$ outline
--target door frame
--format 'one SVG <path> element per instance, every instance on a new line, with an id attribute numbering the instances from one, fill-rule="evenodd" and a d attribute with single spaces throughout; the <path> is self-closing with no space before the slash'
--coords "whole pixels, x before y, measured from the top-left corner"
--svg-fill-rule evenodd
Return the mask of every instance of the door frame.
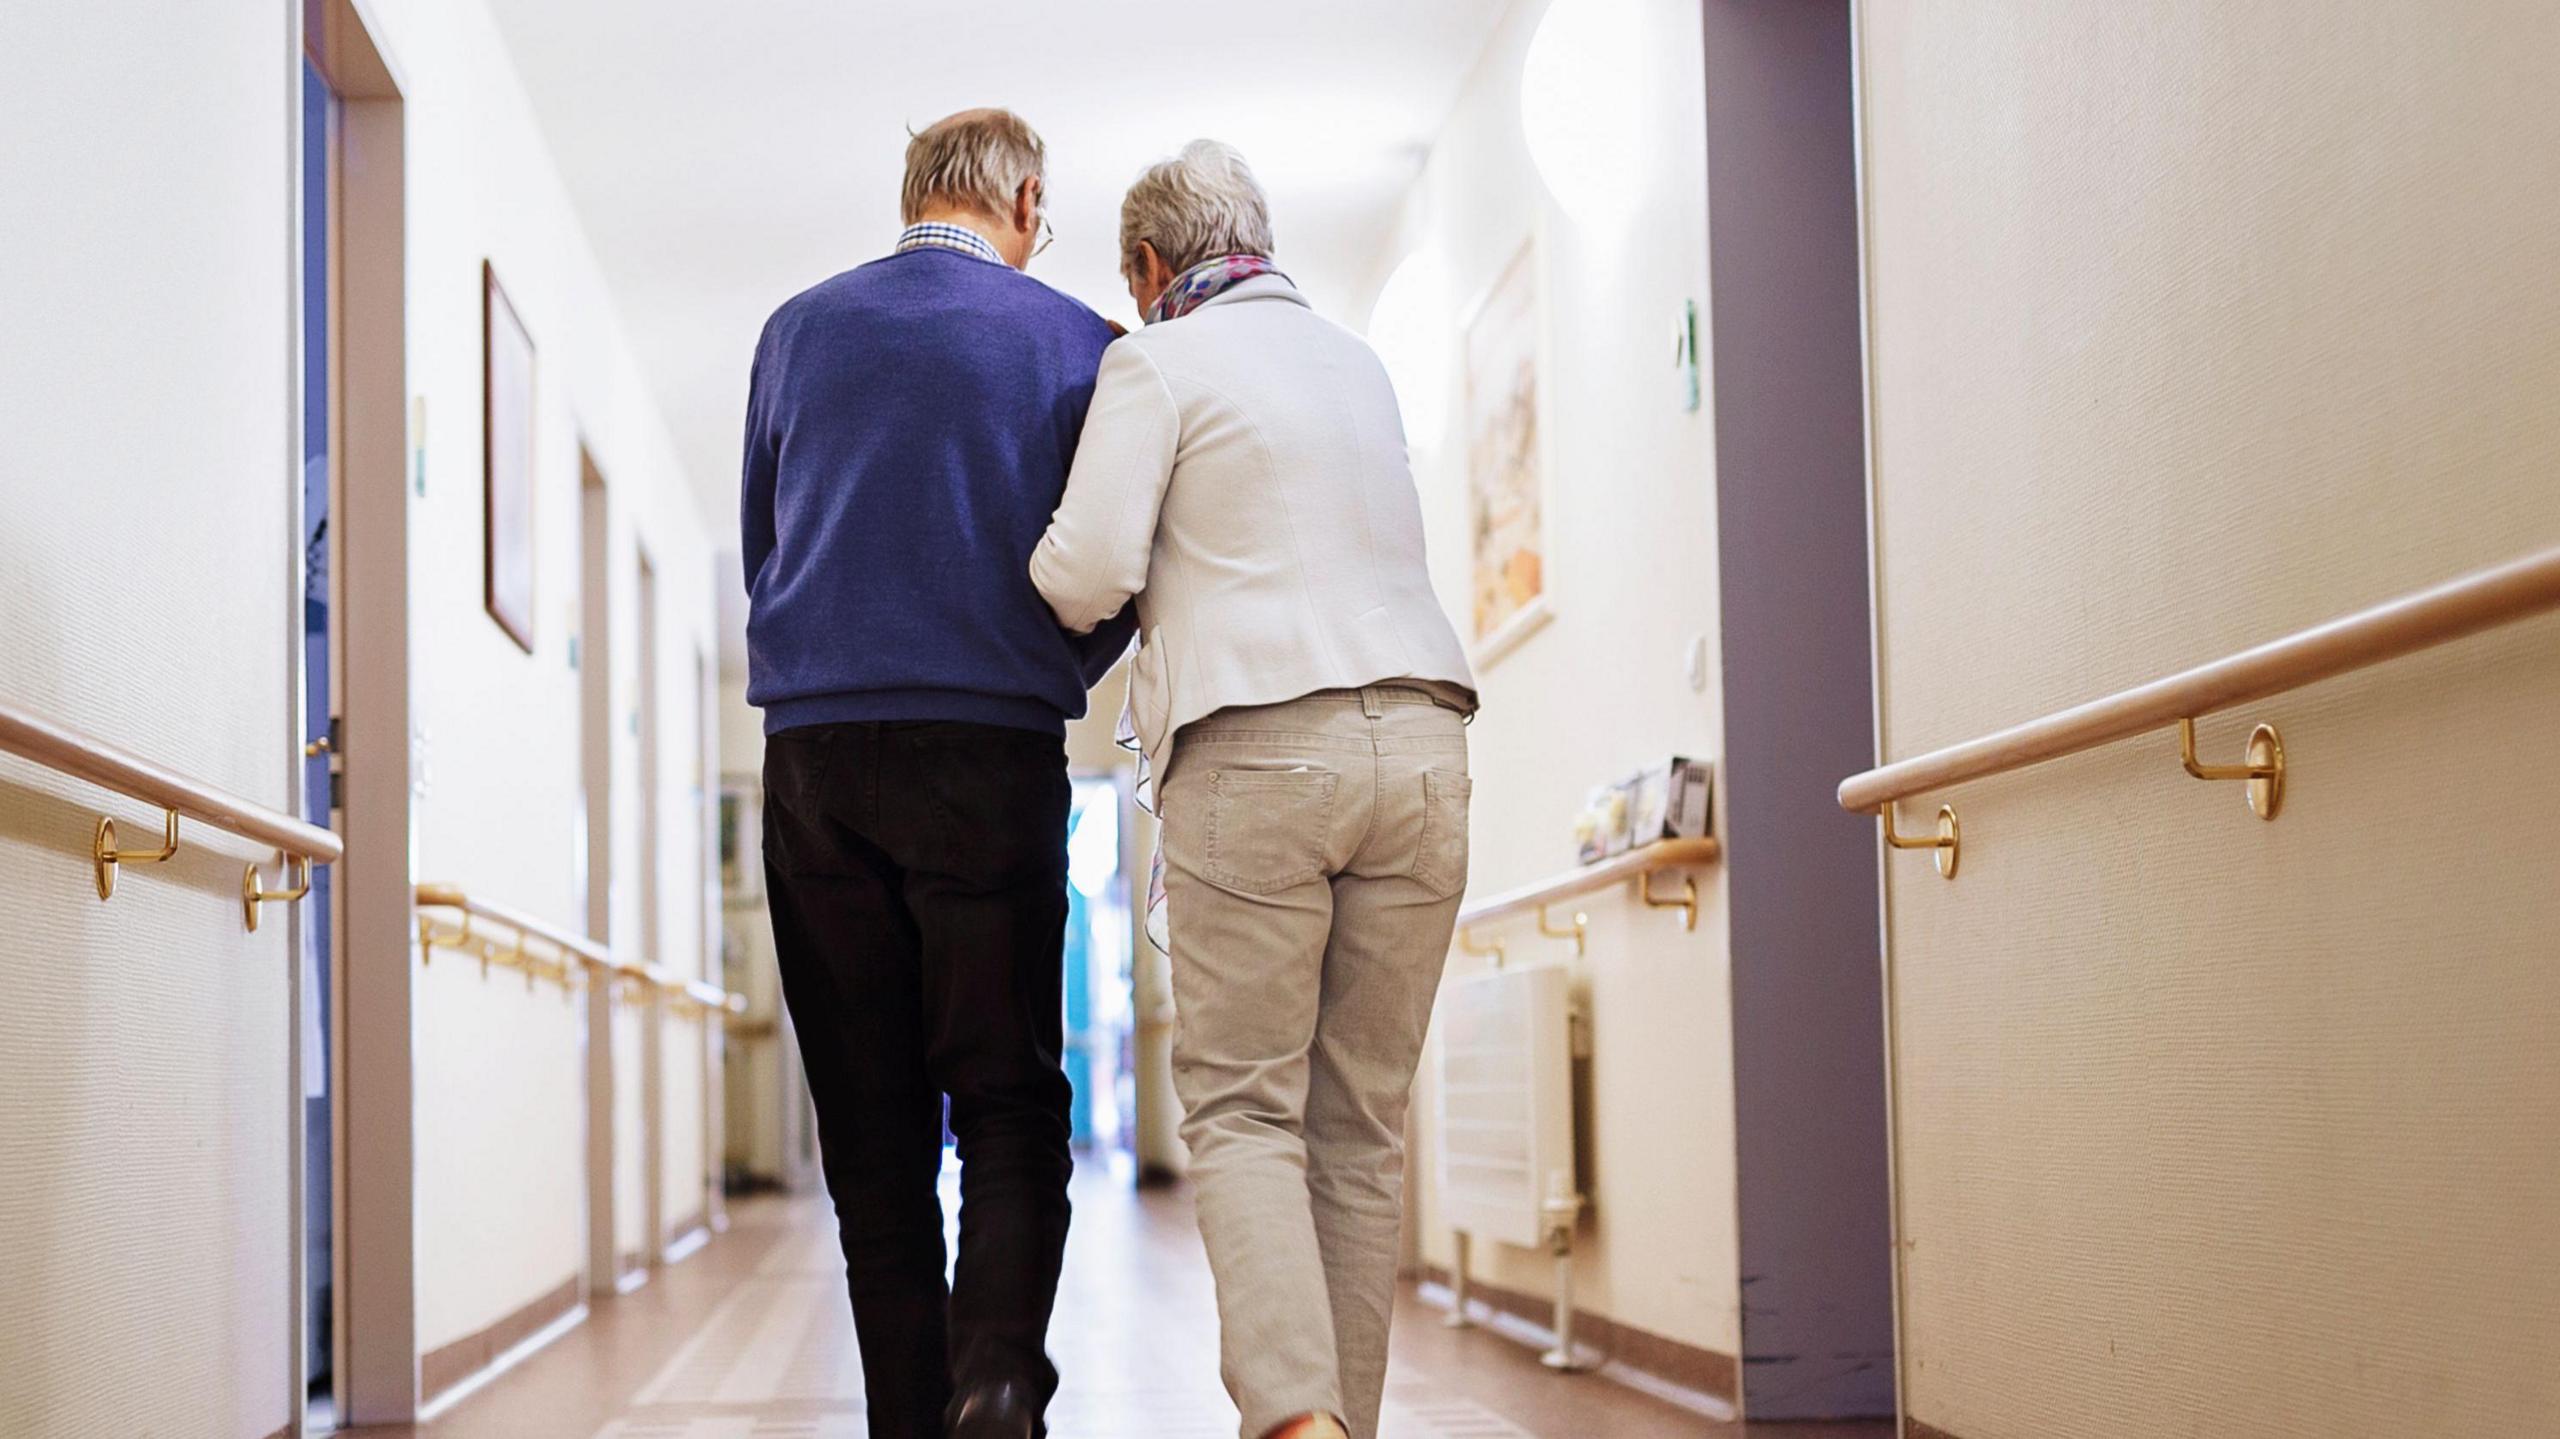
<path id="1" fill-rule="evenodd" d="M 725 992 L 728 988 L 725 947 L 724 903 L 719 874 L 719 796 L 721 787 L 718 724 L 719 689 L 716 660 L 707 641 L 697 635 L 693 646 L 695 687 L 696 762 L 693 795 L 698 836 L 700 977 Z M 702 1215 L 708 1234 L 726 1233 L 725 1186 L 726 1109 L 725 1092 L 727 1010 L 703 1015 L 700 1094 Z"/>
<path id="2" fill-rule="evenodd" d="M 579 541 L 581 558 L 579 638 L 580 732 L 583 821 L 586 827 L 585 926 L 588 937 L 616 955 L 612 889 L 615 850 L 613 641 L 612 608 L 613 569 L 612 486 L 582 433 L 580 437 Z M 623 1270 L 618 1240 L 616 1181 L 617 1058 L 615 1036 L 616 980 L 598 975 L 587 994 L 587 1291 L 592 1301 L 623 1292 Z"/>
<path id="3" fill-rule="evenodd" d="M 417 1410 L 411 994 L 414 880 L 410 872 L 411 770 L 407 556 L 414 428 L 406 375 L 405 86 L 364 0 L 286 0 L 293 178 L 287 193 L 297 251 L 290 288 L 294 327 L 289 391 L 299 426 L 301 382 L 301 69 L 307 58 L 338 98 L 340 143 L 333 158 L 331 477 L 332 676 L 339 707 L 344 806 L 336 821 L 347 848 L 335 886 L 331 1079 L 335 1199 L 334 1399 L 340 1426 L 407 1421 Z M 308 1377 L 299 1353 L 305 1276 L 299 1254 L 308 1208 L 298 1127 L 291 1151 L 295 1356 L 292 1406 L 301 1433 Z M 294 991 L 294 1091 L 299 1115 L 299 1031 L 304 1015 L 297 969 Z M 305 679 L 297 644 L 291 680 L 297 701 Z M 302 525 L 297 462 L 291 524 Z M 297 635 L 301 568 L 294 571 Z M 299 787 L 299 733 L 292 740 Z"/>
<path id="4" fill-rule="evenodd" d="M 1862 460 L 1867 529 L 1867 605 L 1870 627 L 1870 682 L 1876 763 L 1881 764 L 1888 750 L 1881 569 L 1877 514 L 1878 474 L 1874 401 L 1873 266 L 1869 174 L 1869 109 L 1865 39 L 1868 0 L 1849 0 L 1852 135 L 1856 211 Z M 1897 863 L 1879 835 L 1876 845 L 1879 982 L 1883 1018 L 1882 1037 L 1893 1337 L 1893 1375 L 1898 1429 L 1910 1427 L 1909 1333 L 1899 1079 L 1901 1067 L 1897 1044 L 1898 973 L 1892 921 Z"/>
<path id="5" fill-rule="evenodd" d="M 634 742 L 638 758 L 637 802 L 641 963 L 661 974 L 668 972 L 664 907 L 664 709 L 663 622 L 659 602 L 661 572 L 648 544 L 635 536 L 635 707 Z M 643 1266 L 653 1270 L 664 1264 L 668 1241 L 665 1207 L 665 1031 L 669 1008 L 655 985 L 641 1002 L 640 1081 L 642 1086 L 641 1193 Z"/>

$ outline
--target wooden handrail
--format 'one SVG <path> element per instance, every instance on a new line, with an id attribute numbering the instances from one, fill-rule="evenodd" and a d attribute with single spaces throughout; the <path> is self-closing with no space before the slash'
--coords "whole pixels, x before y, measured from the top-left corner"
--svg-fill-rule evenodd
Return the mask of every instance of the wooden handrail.
<path id="1" fill-rule="evenodd" d="M 439 884 L 419 884 L 415 891 L 416 907 L 446 909 L 493 921 L 517 932 L 520 938 L 538 939 L 560 950 L 564 955 L 601 968 L 618 967 L 604 946 L 585 936 L 507 906 L 477 898 L 455 886 Z"/>
<path id="2" fill-rule="evenodd" d="M 727 1015 L 744 1013 L 748 1002 L 746 997 L 700 980 L 687 980 L 681 988 L 686 997 L 706 1011 Z"/>
<path id="3" fill-rule="evenodd" d="M 519 939 L 536 939 L 556 948 L 564 961 L 573 959 L 614 978 L 653 989 L 666 996 L 709 1012 L 740 1015 L 748 1008 L 747 998 L 703 981 L 687 978 L 674 971 L 614 958 L 607 948 L 590 938 L 507 906 L 476 898 L 456 886 L 437 884 L 418 884 L 414 897 L 417 908 L 450 910 L 491 921 L 516 932 Z"/>
<path id="4" fill-rule="evenodd" d="M 2057 759 L 2407 655 L 2560 607 L 2560 548 L 2552 548 L 2373 606 L 2216 661 L 1994 733 L 1850 776 L 1838 787 L 1839 804 L 1850 812 L 1875 812 L 1899 799 Z"/>
<path id="5" fill-rule="evenodd" d="M 0 749 L 45 767 L 315 864 L 332 864 L 343 856 L 344 842 L 333 832 L 189 778 L 167 767 L 5 703 L 0 703 Z"/>
<path id="6" fill-rule="evenodd" d="M 1462 909 L 1459 919 L 1461 929 L 1533 911 L 1573 898 L 1602 891 L 1665 870 L 1691 868 L 1714 863 L 1721 858 L 1721 843 L 1713 838 L 1667 840 L 1643 846 L 1566 874 L 1490 896 Z M 1674 901 L 1664 907 L 1678 907 Z"/>

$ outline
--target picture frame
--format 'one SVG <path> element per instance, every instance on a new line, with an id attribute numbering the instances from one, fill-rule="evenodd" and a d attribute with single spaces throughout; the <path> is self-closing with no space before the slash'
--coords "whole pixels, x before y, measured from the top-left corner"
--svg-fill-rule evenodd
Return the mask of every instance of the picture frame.
<path id="1" fill-rule="evenodd" d="M 535 649 L 535 350 L 530 337 L 500 283 L 491 262 L 483 260 L 484 601 L 489 615 L 528 655 Z"/>
<path id="2" fill-rule="evenodd" d="M 1463 381 L 1462 448 L 1469 539 L 1470 653 L 1478 669 L 1492 666 L 1553 619 L 1555 608 L 1550 538 L 1553 455 L 1545 290 L 1538 236 L 1531 233 L 1467 312 L 1461 324 Z"/>

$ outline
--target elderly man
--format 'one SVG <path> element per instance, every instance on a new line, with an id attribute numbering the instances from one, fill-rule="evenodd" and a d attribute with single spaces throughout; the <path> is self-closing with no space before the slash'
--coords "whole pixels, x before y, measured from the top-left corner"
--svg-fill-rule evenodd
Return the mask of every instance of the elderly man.
<path id="1" fill-rule="evenodd" d="M 766 861 L 781 975 L 818 1113 L 826 1180 L 836 1205 L 875 1438 L 1035 1436 L 1058 1378 L 1043 1349 L 1069 1220 L 1069 1084 L 1060 1067 L 1069 792 L 1062 733 L 1132 633 L 1126 617 L 1085 638 L 1063 633 L 1028 578 L 1028 562 L 1059 499 L 1112 328 L 1090 310 L 1022 273 L 1043 234 L 1043 142 L 1014 114 L 978 109 L 934 123 L 908 145 L 896 253 L 830 279 L 783 304 L 766 325 L 756 353 L 745 434 L 743 542 L 749 609 L 750 701 L 766 711 Z M 947 1288 L 939 1175 L 946 1100 L 961 1162 L 961 1240 L 955 1276 Z"/>

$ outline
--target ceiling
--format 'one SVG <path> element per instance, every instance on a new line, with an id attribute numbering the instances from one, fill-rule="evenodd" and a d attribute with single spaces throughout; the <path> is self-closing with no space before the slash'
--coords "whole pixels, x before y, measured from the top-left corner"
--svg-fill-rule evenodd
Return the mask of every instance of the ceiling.
<path id="1" fill-rule="evenodd" d="M 1403 191 L 1510 0 L 1297 0 L 1232 11 L 1130 0 L 733 0 L 495 0 L 491 4 L 713 526 L 733 535 L 737 454 L 749 357 L 765 316 L 798 289 L 883 253 L 898 232 L 897 193 L 907 130 L 971 105 L 1004 105 L 1020 111 L 1048 140 L 1050 213 L 1058 238 L 1032 272 L 1126 323 L 1136 318 L 1116 273 L 1117 201 L 1140 167 L 1202 134 L 1239 145 L 1271 191 L 1280 259 L 1323 310 L 1357 321 Z"/>

